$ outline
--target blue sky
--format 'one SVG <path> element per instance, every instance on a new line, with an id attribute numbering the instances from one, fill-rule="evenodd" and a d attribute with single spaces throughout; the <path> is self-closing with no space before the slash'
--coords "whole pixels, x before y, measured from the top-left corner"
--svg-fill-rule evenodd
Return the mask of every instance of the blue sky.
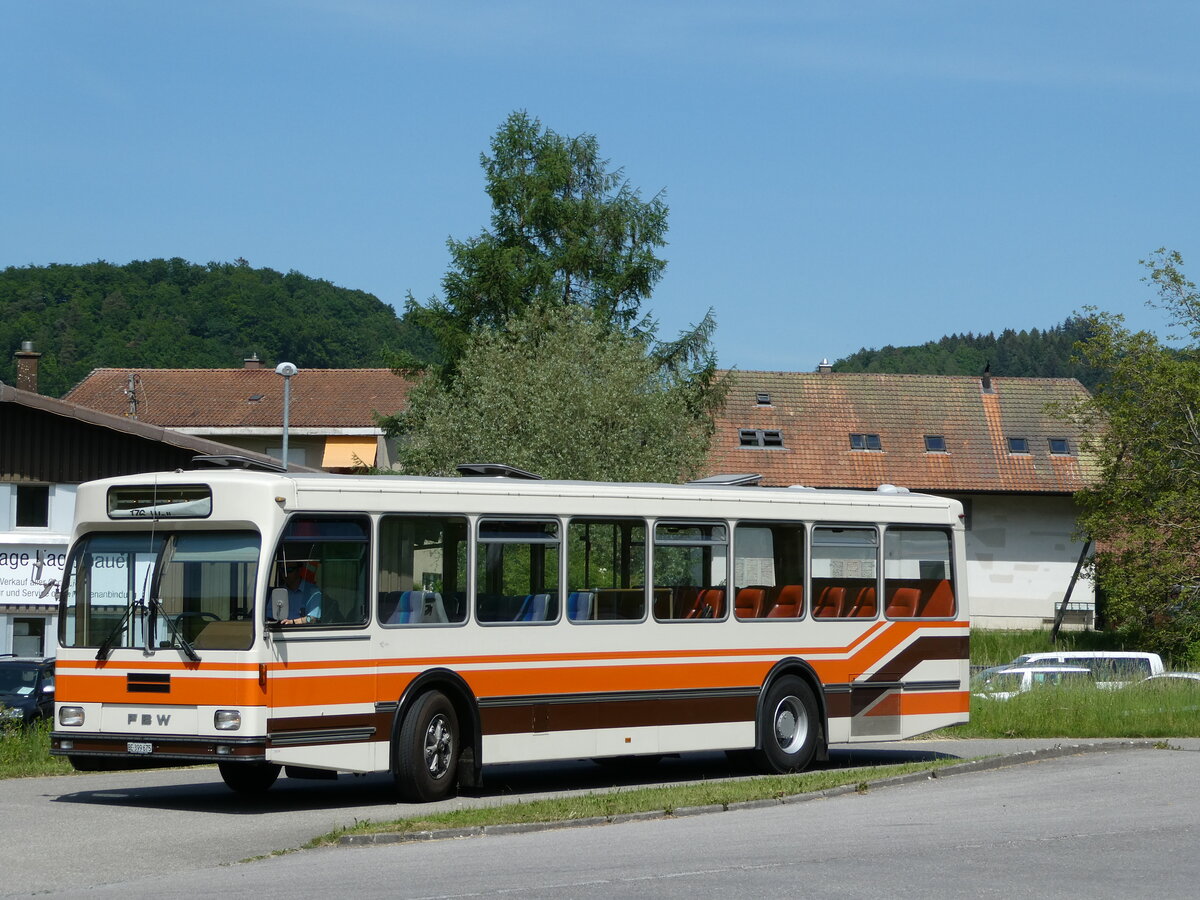
<path id="1" fill-rule="evenodd" d="M 179 256 L 199 263 L 238 259 L 367 291 L 392 304 L 437 293 L 448 262 L 445 240 L 476 235 L 489 221 L 479 156 L 508 112 L 523 108 L 560 134 L 595 133 L 603 155 L 647 196 L 662 190 L 671 209 L 667 269 L 649 305 L 668 337 L 713 309 L 722 366 L 802 371 L 865 347 L 919 343 L 949 333 L 1051 327 L 1087 304 L 1126 314 L 1131 325 L 1164 331 L 1165 319 L 1147 308 L 1140 260 L 1162 244 L 1182 252 L 1197 279 L 1200 124 L 1200 5 L 1190 2 L 863 0 L 859 2 L 503 2 L 344 0 L 216 0 L 186 4 L 133 0 L 26 2 L 0 4 L 0 109 L 4 109 L 0 266 Z"/>

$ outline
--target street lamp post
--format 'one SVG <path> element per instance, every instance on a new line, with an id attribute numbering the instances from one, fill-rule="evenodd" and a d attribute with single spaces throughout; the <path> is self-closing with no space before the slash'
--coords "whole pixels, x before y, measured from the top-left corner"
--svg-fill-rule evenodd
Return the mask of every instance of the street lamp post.
<path id="1" fill-rule="evenodd" d="M 297 374 L 298 370 L 292 362 L 280 362 L 275 369 L 276 374 L 284 378 L 283 414 L 282 429 L 282 452 L 284 469 L 287 470 L 289 466 L 288 456 L 289 452 L 289 424 L 290 402 L 290 379 Z"/>

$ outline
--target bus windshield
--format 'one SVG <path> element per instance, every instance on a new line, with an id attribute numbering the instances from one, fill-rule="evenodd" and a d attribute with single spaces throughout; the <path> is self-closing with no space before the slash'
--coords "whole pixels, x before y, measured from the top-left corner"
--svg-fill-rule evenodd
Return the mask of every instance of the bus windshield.
<path id="1" fill-rule="evenodd" d="M 253 639 L 253 611 L 261 537 L 252 531 L 158 532 L 89 534 L 77 544 L 65 572 L 60 627 L 62 646 L 100 649 L 136 648 L 150 651 L 175 647 L 202 649 L 248 649 Z"/>

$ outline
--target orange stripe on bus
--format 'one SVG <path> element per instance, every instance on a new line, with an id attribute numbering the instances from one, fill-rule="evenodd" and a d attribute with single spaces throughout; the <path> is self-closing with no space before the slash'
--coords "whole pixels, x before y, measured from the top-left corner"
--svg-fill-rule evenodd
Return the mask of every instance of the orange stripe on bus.
<path id="1" fill-rule="evenodd" d="M 395 701 L 421 670 L 436 667 L 457 670 L 478 697 L 722 688 L 758 686 L 778 659 L 791 656 L 807 658 L 823 683 L 847 683 L 873 667 L 922 630 L 964 627 L 956 622 L 877 622 L 868 634 L 878 632 L 868 643 L 865 634 L 845 648 L 759 648 L 469 656 L 268 663 L 267 690 L 259 684 L 257 664 L 166 662 L 105 663 L 89 660 L 60 662 L 59 696 L 76 701 L 151 704 L 271 704 L 279 707 Z M 126 676 L 129 671 L 150 670 L 175 672 L 169 694 L 129 693 Z M 857 644 L 857 648 L 847 659 L 819 659 L 818 654 L 845 653 Z M 413 672 L 375 672 L 376 667 L 409 668 Z M 212 677 L 211 672 L 229 673 L 232 677 Z M 206 674 L 190 678 L 198 670 Z"/>
<path id="2" fill-rule="evenodd" d="M 964 691 L 936 692 L 900 693 L 900 710 L 903 715 L 966 713 L 969 709 L 969 692 Z"/>

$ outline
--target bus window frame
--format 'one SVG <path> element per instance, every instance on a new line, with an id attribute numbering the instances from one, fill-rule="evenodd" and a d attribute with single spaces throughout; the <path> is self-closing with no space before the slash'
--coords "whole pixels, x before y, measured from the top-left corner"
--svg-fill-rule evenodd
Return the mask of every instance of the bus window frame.
<path id="1" fill-rule="evenodd" d="M 729 611 L 732 620 L 742 623 L 797 623 L 814 617 L 810 616 L 811 572 L 811 535 L 815 524 L 812 520 L 747 518 L 747 519 L 729 519 L 730 552 L 729 550 L 731 596 L 733 601 Z M 737 530 L 743 527 L 759 527 L 786 526 L 800 529 L 802 535 L 801 550 L 802 578 L 800 582 L 802 597 L 800 613 L 796 616 L 780 616 L 772 618 L 765 615 L 754 617 L 741 617 L 736 614 L 736 595 L 741 589 L 761 587 L 753 584 L 741 585 L 736 583 L 738 550 L 737 545 Z"/>
<path id="2" fill-rule="evenodd" d="M 916 531 L 933 532 L 941 534 L 947 539 L 948 569 L 945 579 L 950 585 L 953 598 L 953 610 L 948 616 L 885 616 L 885 593 L 878 594 L 880 599 L 878 614 L 888 621 L 915 622 L 940 621 L 955 621 L 959 618 L 960 600 L 960 582 L 957 572 L 957 561 L 954 550 L 955 545 L 952 527 L 941 525 L 931 525 L 900 523 L 887 523 L 879 526 L 882 532 L 880 544 L 881 564 L 879 573 L 882 591 L 886 592 L 886 545 L 888 531 Z"/>
<path id="3" fill-rule="evenodd" d="M 372 515 L 375 531 L 375 544 L 372 569 L 375 577 L 375 588 L 368 621 L 388 630 L 463 627 L 472 621 L 474 605 L 472 593 L 474 548 L 474 524 L 477 518 L 465 513 L 389 511 Z M 380 614 L 380 578 L 382 573 L 383 541 L 383 526 L 386 518 L 408 519 L 461 520 L 465 526 L 464 544 L 466 551 L 464 582 L 462 586 L 464 613 L 462 619 L 443 622 L 385 622 Z"/>
<path id="4" fill-rule="evenodd" d="M 816 520 L 810 522 L 807 532 L 807 563 L 806 612 L 811 621 L 825 623 L 872 623 L 884 619 L 883 570 L 884 526 L 879 522 L 856 522 Z M 867 546 L 835 543 L 823 544 L 815 541 L 818 529 L 836 529 L 872 532 L 875 537 L 874 550 L 875 573 L 874 582 L 876 610 L 874 616 L 851 616 L 847 615 L 819 616 L 815 614 L 818 599 L 812 581 L 816 577 L 828 580 L 834 576 L 814 576 L 817 546 Z M 859 578 L 864 581 L 869 579 Z"/>
<path id="5" fill-rule="evenodd" d="M 563 567 L 560 582 L 564 599 L 560 600 L 562 614 L 561 618 L 576 626 L 610 625 L 615 626 L 644 624 L 651 618 L 651 600 L 652 562 L 651 549 L 654 520 L 644 517 L 628 516 L 580 515 L 563 517 L 563 530 L 564 538 L 560 561 Z M 573 619 L 566 615 L 565 600 L 570 595 L 569 584 L 570 526 L 577 521 L 584 523 L 624 523 L 639 522 L 644 530 L 641 555 L 643 567 L 642 606 L 641 616 L 636 618 L 602 619 Z"/>
<path id="6" fill-rule="evenodd" d="M 671 626 L 681 623 L 710 623 L 724 622 L 731 618 L 732 542 L 732 531 L 736 520 L 729 518 L 683 517 L 672 517 L 648 519 L 649 528 L 647 542 L 649 549 L 647 584 L 649 595 L 647 599 L 647 616 L 658 624 Z M 709 584 L 694 586 L 703 589 L 718 588 L 724 591 L 722 615 L 709 617 L 659 617 L 654 610 L 655 594 L 659 587 L 657 583 L 657 564 L 658 548 L 660 544 L 667 547 L 721 547 L 725 548 L 724 579 L 721 585 Z M 658 541 L 658 526 L 707 527 L 720 527 L 724 532 L 723 540 L 699 538 L 675 541 Z M 667 588 L 692 587 L 685 585 L 672 585 Z M 713 568 L 710 561 L 709 572 Z"/>
<path id="7" fill-rule="evenodd" d="M 286 540 L 285 536 L 291 523 L 298 519 L 333 521 L 360 520 L 366 523 L 364 541 L 366 545 L 363 619 L 357 622 L 326 622 L 321 620 L 309 625 L 284 625 L 278 621 L 266 620 L 265 627 L 277 639 L 300 639 L 314 631 L 360 631 L 370 628 L 374 620 L 371 601 L 376 580 L 377 552 L 377 517 L 362 511 L 338 512 L 314 512 L 303 510 L 290 511 L 279 530 L 267 564 L 266 587 L 263 595 L 264 615 L 269 612 L 272 591 L 280 586 L 275 584 L 277 567 L 280 561 L 279 552 Z M 358 543 L 358 539 L 342 538 L 318 538 L 290 539 L 287 543 L 307 540 L 311 543 Z M 326 593 L 322 588 L 322 611 L 323 615 Z"/>
<path id="8" fill-rule="evenodd" d="M 564 608 L 563 577 L 563 565 L 565 554 L 563 537 L 565 529 L 562 517 L 551 515 L 509 515 L 502 513 L 485 513 L 471 517 L 470 543 L 468 554 L 468 600 L 470 607 L 468 618 L 480 627 L 547 627 L 555 625 L 563 618 Z M 506 545 L 510 544 L 531 546 L 535 543 L 558 548 L 558 559 L 554 569 L 558 582 L 554 591 L 546 591 L 553 597 L 555 605 L 555 617 L 542 620 L 486 620 L 478 617 L 480 589 L 479 581 L 480 549 L 486 544 Z M 531 541 L 523 539 L 503 540 L 482 540 L 481 535 L 487 522 L 523 522 L 553 523 L 557 529 L 557 539 L 552 541 Z"/>

